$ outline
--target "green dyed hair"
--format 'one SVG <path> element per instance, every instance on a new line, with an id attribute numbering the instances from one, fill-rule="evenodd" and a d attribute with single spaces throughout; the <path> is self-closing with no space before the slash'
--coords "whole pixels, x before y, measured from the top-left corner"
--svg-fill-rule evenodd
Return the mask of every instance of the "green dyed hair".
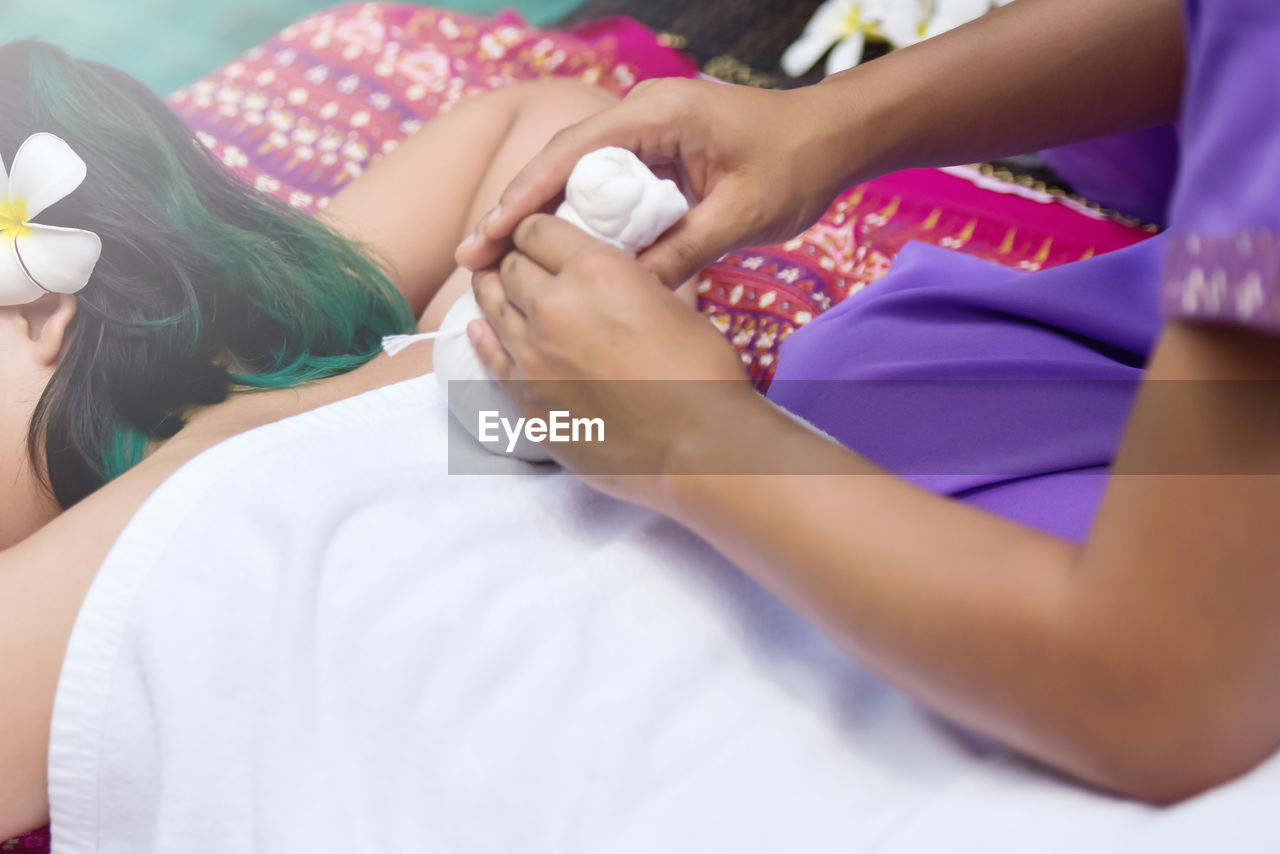
<path id="1" fill-rule="evenodd" d="M 318 221 L 247 186 L 215 160 L 159 98 L 126 73 L 95 63 L 74 59 L 58 48 L 27 40 L 0 48 L 0 149 L 9 159 L 28 134 L 43 130 L 63 137 L 88 165 L 88 176 L 79 189 L 40 216 L 43 223 L 90 229 L 102 237 L 103 253 L 91 280 L 78 297 L 79 306 L 62 359 L 37 406 L 28 435 L 30 452 L 62 506 L 69 506 L 138 463 L 152 441 L 171 437 L 184 426 L 184 411 L 224 400 L 234 385 L 277 389 L 340 374 L 362 365 L 379 353 L 381 336 L 407 331 L 414 322 L 409 308 L 371 257 Z"/>

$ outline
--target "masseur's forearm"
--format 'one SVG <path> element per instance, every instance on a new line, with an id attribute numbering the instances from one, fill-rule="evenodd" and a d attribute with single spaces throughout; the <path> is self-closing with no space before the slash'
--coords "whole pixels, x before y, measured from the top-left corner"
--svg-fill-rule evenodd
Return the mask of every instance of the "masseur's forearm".
<path id="1" fill-rule="evenodd" d="M 798 426 L 766 405 L 742 396 L 711 420 L 721 428 L 680 444 L 660 509 L 698 533 L 869 668 L 956 720 L 1096 785 L 1154 801 L 1175 800 L 1236 775 L 1273 749 L 1276 730 L 1258 715 L 1275 706 L 1273 621 L 1256 614 L 1278 591 L 1258 527 L 1261 511 L 1241 510 L 1233 501 L 1244 494 L 1238 478 L 1121 478 L 1099 516 L 1098 535 L 1084 548 L 924 491 Z M 1205 434 L 1230 428 L 1197 408 L 1198 417 L 1154 409 L 1146 402 L 1130 439 L 1137 449 L 1182 440 L 1171 435 L 1170 420 Z M 679 474 L 741 470 L 742 460 L 758 460 L 763 470 L 801 474 L 760 475 Z M 1224 545 L 1211 536 L 1214 526 L 1250 529 Z M 832 508 L 835 516 L 813 513 L 814 507 Z M 1275 488 L 1259 478 L 1258 491 Z"/>
<path id="2" fill-rule="evenodd" d="M 953 718 L 1056 765 L 1097 780 L 1073 753 L 1083 738 L 1073 712 L 1080 700 L 1084 675 L 1066 661 L 1063 647 L 1069 574 L 1075 547 L 958 503 L 941 499 L 881 470 L 843 448 L 813 434 L 766 406 L 743 403 L 744 410 L 716 422 L 737 425 L 734 433 L 684 447 L 672 471 L 734 471 L 743 459 L 757 459 L 763 470 L 806 474 L 720 475 L 673 475 L 661 510 L 699 534 L 863 664 Z M 814 507 L 834 508 L 836 522 L 812 511 Z"/>
<path id="3" fill-rule="evenodd" d="M 1181 11 L 1176 0 L 1019 0 L 966 26 L 830 78 L 804 91 L 823 116 L 845 117 L 845 121 L 827 122 L 824 154 L 840 162 L 846 184 L 899 169 L 975 162 L 1164 123 L 1177 118 L 1184 67 Z"/>

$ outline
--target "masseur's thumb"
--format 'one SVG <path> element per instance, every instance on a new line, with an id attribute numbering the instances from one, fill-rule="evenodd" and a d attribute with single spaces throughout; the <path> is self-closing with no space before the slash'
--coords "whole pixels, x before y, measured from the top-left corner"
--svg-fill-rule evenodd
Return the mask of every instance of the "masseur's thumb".
<path id="1" fill-rule="evenodd" d="M 638 256 L 639 263 L 671 288 L 677 286 L 694 273 L 717 260 L 726 252 L 738 246 L 744 235 L 740 224 L 745 218 L 741 212 L 734 213 L 727 193 L 713 193 L 693 207 L 652 245 Z"/>

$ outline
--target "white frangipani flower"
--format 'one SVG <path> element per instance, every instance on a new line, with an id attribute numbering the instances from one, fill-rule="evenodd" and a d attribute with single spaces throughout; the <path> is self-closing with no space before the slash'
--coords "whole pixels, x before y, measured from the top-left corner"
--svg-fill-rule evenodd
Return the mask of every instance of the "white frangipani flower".
<path id="1" fill-rule="evenodd" d="M 97 234 L 85 230 L 40 224 L 31 221 L 49 207 L 72 193 L 83 181 L 87 173 L 87 166 L 63 139 L 48 133 L 35 133 L 23 142 L 14 157 L 11 170 L 7 171 L 0 158 L 0 307 L 29 304 L 47 293 L 74 294 L 86 285 L 101 254 L 102 244 Z"/>
<path id="2" fill-rule="evenodd" d="M 903 48 L 919 42 L 922 37 L 923 23 L 933 5 L 932 0 L 862 0 L 864 18 L 869 22 L 868 36 L 870 40 L 887 42 L 892 48 Z"/>
<path id="3" fill-rule="evenodd" d="M 830 50 L 825 69 L 828 76 L 850 68 L 860 63 L 867 40 L 888 42 L 892 47 L 905 47 L 919 40 L 929 5 L 928 0 L 827 0 L 817 10 L 799 39 L 784 52 L 781 61 L 782 70 L 790 76 L 802 76 Z"/>
<path id="4" fill-rule="evenodd" d="M 1013 0 L 828 0 L 818 8 L 801 37 L 786 50 L 781 59 L 782 70 L 793 78 L 803 75 L 828 53 L 825 73 L 830 76 L 860 63 L 867 40 L 887 42 L 892 48 L 902 48 L 969 22 L 997 6 L 1006 5 Z"/>

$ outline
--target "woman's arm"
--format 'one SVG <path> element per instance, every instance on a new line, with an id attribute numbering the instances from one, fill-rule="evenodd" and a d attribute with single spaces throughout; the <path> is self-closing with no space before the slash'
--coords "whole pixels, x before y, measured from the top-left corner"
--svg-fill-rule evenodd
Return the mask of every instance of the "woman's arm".
<path id="1" fill-rule="evenodd" d="M 532 216 L 520 225 L 500 271 L 477 277 L 477 295 L 494 331 L 475 323 L 478 352 L 495 377 L 508 382 L 527 415 L 560 409 L 605 420 L 608 442 L 550 445 L 560 460 L 604 491 L 656 508 L 701 535 L 862 662 L 945 714 L 1100 787 L 1157 802 L 1176 800 L 1233 777 L 1260 761 L 1280 743 L 1280 552 L 1274 532 L 1280 497 L 1280 410 L 1277 384 L 1229 380 L 1280 380 L 1280 341 L 1237 331 L 1173 323 L 1152 362 L 1092 536 L 1084 548 L 920 489 L 803 427 L 757 396 L 724 340 L 625 256 L 549 216 Z M 811 513 L 813 506 L 839 507 L 843 525 Z"/>
<path id="2" fill-rule="evenodd" d="M 0 554 L 0 838 L 7 839 L 45 824 L 48 818 L 45 782 L 50 717 L 62 653 L 83 589 L 77 592 L 55 567 L 40 575 L 24 570 L 9 549 Z"/>
<path id="3" fill-rule="evenodd" d="M 4 840 L 48 823 L 47 772 L 50 731 L 54 699 L 64 657 L 73 626 L 86 593 L 113 542 L 141 504 L 177 464 L 133 470 L 96 495 L 65 512 L 26 540 L 0 552 L 0 838 Z"/>
<path id="4" fill-rule="evenodd" d="M 340 231 L 367 247 L 385 266 L 392 282 L 419 315 L 455 269 L 452 252 L 463 236 L 496 201 L 502 190 L 525 162 L 544 146 L 555 132 L 617 102 L 615 97 L 601 89 L 571 80 L 548 80 L 505 87 L 465 101 L 427 125 L 337 194 L 322 215 Z M 453 289 L 460 293 L 465 280 Z"/>

